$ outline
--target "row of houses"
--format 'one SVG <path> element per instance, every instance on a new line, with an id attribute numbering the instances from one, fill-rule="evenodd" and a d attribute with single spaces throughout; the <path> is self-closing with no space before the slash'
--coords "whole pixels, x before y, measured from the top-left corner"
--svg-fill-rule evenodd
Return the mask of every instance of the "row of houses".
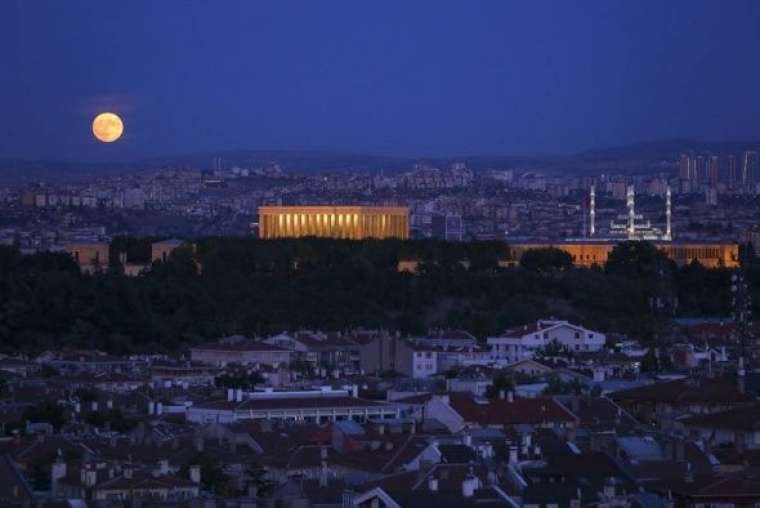
<path id="1" fill-rule="evenodd" d="M 560 320 L 540 320 L 535 323 L 511 329 L 498 336 L 488 337 L 485 344 L 481 343 L 472 335 L 463 331 L 437 331 L 423 337 L 404 338 L 380 331 L 331 334 L 312 332 L 283 333 L 261 340 L 253 340 L 240 336 L 227 337 L 216 342 L 198 345 L 191 348 L 192 360 L 222 366 L 234 363 L 277 367 L 298 361 L 346 374 L 394 371 L 412 378 L 426 378 L 454 368 L 478 365 L 506 366 L 531 357 L 553 344 L 566 351 L 579 353 L 598 352 L 606 346 L 606 334 Z"/>

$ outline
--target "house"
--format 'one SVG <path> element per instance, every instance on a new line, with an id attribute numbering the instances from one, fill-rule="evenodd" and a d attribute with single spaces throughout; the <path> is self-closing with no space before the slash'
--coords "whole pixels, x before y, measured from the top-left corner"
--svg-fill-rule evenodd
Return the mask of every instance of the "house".
<path id="1" fill-rule="evenodd" d="M 752 402 L 752 398 L 742 391 L 736 380 L 729 378 L 690 378 L 657 383 L 625 390 L 613 392 L 610 396 L 614 401 L 626 409 L 641 422 L 650 422 L 654 420 L 667 420 L 691 414 L 708 414 L 746 406 Z"/>
<path id="2" fill-rule="evenodd" d="M 426 418 L 436 419 L 444 425 L 452 432 L 458 432 L 467 427 L 495 428 L 512 427 L 519 425 L 528 425 L 540 428 L 575 428 L 579 422 L 577 416 L 553 398 L 547 397 L 526 398 L 516 397 L 510 392 L 492 400 L 477 397 L 470 393 L 450 393 L 446 395 L 433 397 L 425 406 L 424 413 Z"/>
<path id="3" fill-rule="evenodd" d="M 567 321 L 551 320 L 540 320 L 535 323 L 507 330 L 502 335 L 487 338 L 487 343 L 491 350 L 491 359 L 499 364 L 506 365 L 525 359 L 532 358 L 537 351 L 545 348 L 552 343 L 556 343 L 566 348 L 570 351 L 579 352 L 600 351 L 606 344 L 606 335 L 597 331 L 590 330 L 578 325 L 571 324 Z"/>
<path id="4" fill-rule="evenodd" d="M 150 368 L 151 384 L 165 387 L 170 386 L 206 386 L 213 385 L 215 378 L 222 372 L 219 367 L 211 366 L 205 363 L 195 362 L 180 362 L 156 361 L 152 363 Z"/>
<path id="5" fill-rule="evenodd" d="M 5 506 L 32 506 L 34 496 L 33 495 L 32 488 L 18 466 L 8 454 L 0 456 L 0 505 Z"/>
<path id="6" fill-rule="evenodd" d="M 555 371 L 553 367 L 544 362 L 540 362 L 532 359 L 523 359 L 505 367 L 509 372 L 513 372 L 532 377 L 540 377 L 548 375 Z"/>
<path id="7" fill-rule="evenodd" d="M 221 339 L 217 342 L 204 343 L 190 348 L 192 361 L 223 367 L 229 364 L 254 365 L 267 365 L 273 367 L 290 364 L 292 351 L 260 341 L 251 340 L 241 336 L 232 336 Z"/>
<path id="8" fill-rule="evenodd" d="M 518 508 L 518 500 L 511 497 L 503 486 L 501 479 L 496 473 L 481 465 L 457 464 L 435 464 L 423 471 L 390 475 L 385 478 L 359 486 L 350 496 L 351 504 L 343 504 L 356 508 L 372 508 L 381 506 L 388 508 L 412 508 L 420 506 L 494 508 L 499 507 Z"/>
<path id="9" fill-rule="evenodd" d="M 316 366 L 328 369 L 337 369 L 347 374 L 358 373 L 360 369 L 361 346 L 349 337 L 345 337 L 341 334 L 329 334 L 317 332 L 301 331 L 291 334 L 283 333 L 267 338 L 263 342 L 291 351 L 293 359 L 304 361 Z"/>
<path id="10" fill-rule="evenodd" d="M 438 360 L 439 353 L 438 349 L 421 341 L 407 340 L 409 341 L 399 341 L 396 348 L 396 370 L 403 375 L 416 379 L 429 377 L 434 375 L 439 371 Z"/>
<path id="11" fill-rule="evenodd" d="M 276 391 L 268 389 L 262 392 L 249 392 L 244 394 L 241 390 L 228 390 L 227 400 L 214 400 L 196 403 L 189 408 L 186 416 L 188 421 L 199 423 L 226 423 L 244 420 L 274 420 L 294 422 L 311 422 L 322 423 L 330 421 L 349 420 L 363 421 L 369 418 L 398 418 L 400 409 L 396 405 L 362 399 L 358 398 L 358 389 L 346 390 L 333 390 L 327 387 L 316 390 Z"/>
<path id="12" fill-rule="evenodd" d="M 692 438 L 702 440 L 716 446 L 729 444 L 741 452 L 748 449 L 760 450 L 760 405 L 753 405 L 707 414 L 699 414 L 679 421 L 689 432 Z"/>
<path id="13" fill-rule="evenodd" d="M 63 353 L 44 363 L 48 364 L 63 374 L 96 373 L 130 373 L 142 369 L 147 363 L 140 360 L 135 360 L 125 357 L 111 355 L 98 351 L 74 351 L 76 352 Z"/>
<path id="14" fill-rule="evenodd" d="M 92 499 L 96 501 L 122 501 L 144 499 L 153 501 L 172 502 L 181 502 L 190 500 L 198 497 L 200 492 L 200 466 L 190 466 L 190 479 L 171 476 L 166 473 L 155 474 L 149 471 L 133 471 L 126 468 L 121 476 L 92 485 Z"/>
<path id="15" fill-rule="evenodd" d="M 384 333 L 378 333 L 376 334 L 355 334 L 352 339 L 359 345 L 360 363 L 360 370 L 367 373 L 374 373 L 386 371 L 397 371 L 397 348 L 401 340 L 398 334 L 392 335 Z"/>

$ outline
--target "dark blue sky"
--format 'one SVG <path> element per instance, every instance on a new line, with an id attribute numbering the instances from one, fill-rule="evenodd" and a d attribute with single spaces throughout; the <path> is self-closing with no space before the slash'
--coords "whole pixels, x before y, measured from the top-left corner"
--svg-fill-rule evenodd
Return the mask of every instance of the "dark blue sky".
<path id="1" fill-rule="evenodd" d="M 480 1 L 410 0 L 359 1 L 355 0 L 190 1 L 0 0 L 0 157 L 111 160 L 230 148 L 334 150 L 403 155 L 493 155 L 561 153 L 665 137 L 697 137 L 707 140 L 760 139 L 760 0 L 719 0 Z M 115 145 L 98 145 L 88 131 L 93 114 L 110 109 L 124 116 L 125 137 Z"/>

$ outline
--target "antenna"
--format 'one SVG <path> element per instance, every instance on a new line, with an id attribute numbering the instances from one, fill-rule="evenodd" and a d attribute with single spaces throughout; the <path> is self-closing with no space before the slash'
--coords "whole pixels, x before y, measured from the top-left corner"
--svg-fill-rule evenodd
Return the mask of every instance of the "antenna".
<path id="1" fill-rule="evenodd" d="M 667 186 L 666 193 L 666 225 L 665 240 L 670 241 L 672 240 L 671 221 L 671 191 L 670 186 Z"/>
<path id="2" fill-rule="evenodd" d="M 595 185 L 591 185 L 590 192 L 589 202 L 590 206 L 590 231 L 589 236 L 593 237 L 595 234 Z"/>
<path id="3" fill-rule="evenodd" d="M 631 240 L 635 239 L 635 194 L 633 185 L 629 185 L 627 188 L 627 196 L 628 218 L 628 239 Z"/>

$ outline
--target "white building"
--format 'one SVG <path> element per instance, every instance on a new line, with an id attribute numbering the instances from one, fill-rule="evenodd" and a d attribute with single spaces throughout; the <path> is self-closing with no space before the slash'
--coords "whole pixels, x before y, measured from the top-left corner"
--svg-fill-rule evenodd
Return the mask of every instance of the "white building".
<path id="1" fill-rule="evenodd" d="M 487 342 L 490 347 L 492 361 L 499 364 L 506 365 L 533 357 L 536 351 L 541 349 L 554 342 L 558 343 L 571 351 L 586 352 L 600 351 L 604 347 L 606 340 L 606 335 L 565 321 L 553 320 L 539 320 L 534 324 L 526 325 L 508 330 L 499 336 L 487 338 Z"/>

